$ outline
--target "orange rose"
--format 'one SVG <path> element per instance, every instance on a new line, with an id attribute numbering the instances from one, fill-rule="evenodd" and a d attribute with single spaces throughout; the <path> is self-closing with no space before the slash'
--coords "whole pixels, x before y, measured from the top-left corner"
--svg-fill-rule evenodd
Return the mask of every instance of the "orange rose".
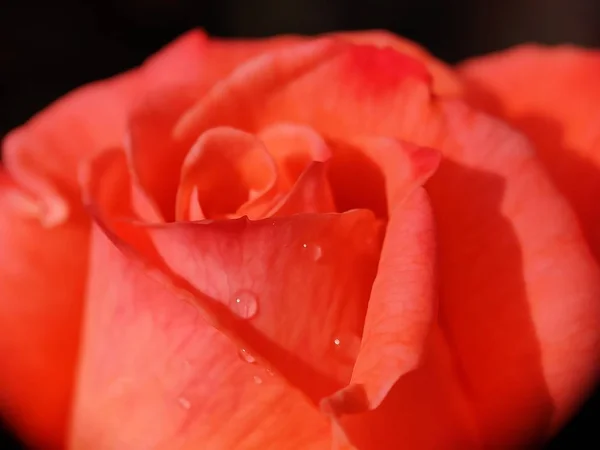
<path id="1" fill-rule="evenodd" d="M 512 448 L 547 438 L 565 422 L 598 377 L 600 350 L 600 236 L 595 199 L 600 190 L 598 129 L 595 113 L 600 86 L 594 79 L 600 56 L 573 49 L 524 49 L 469 62 L 454 72 L 411 43 L 381 32 L 330 35 L 318 38 L 285 37 L 259 41 L 218 41 L 194 30 L 130 73 L 73 92 L 6 137 L 0 195 L 0 359 L 1 411 L 30 442 L 45 449 L 331 449 L 332 442 L 344 449 L 441 449 Z M 522 133 L 489 114 L 512 122 Z"/>

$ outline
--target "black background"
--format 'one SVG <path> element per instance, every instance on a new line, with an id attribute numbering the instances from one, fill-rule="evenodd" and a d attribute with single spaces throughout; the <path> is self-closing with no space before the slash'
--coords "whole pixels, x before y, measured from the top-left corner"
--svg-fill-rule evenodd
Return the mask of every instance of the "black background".
<path id="1" fill-rule="evenodd" d="M 553 44 L 565 42 L 600 47 L 600 1 L 594 0 L 368 0 L 358 1 L 324 0 L 98 0 L 10 1 L 2 0 L 0 4 L 0 137 L 60 96 L 83 83 L 110 76 L 137 65 L 146 57 L 185 31 L 198 26 L 217 36 L 266 36 L 281 33 L 312 34 L 336 30 L 379 28 L 390 30 L 419 42 L 440 58 L 450 62 L 531 41 Z M 578 415 L 547 448 L 552 449 L 600 449 L 600 392 L 597 392 Z M 0 449 L 24 449 L 5 429 L 0 431 Z"/>

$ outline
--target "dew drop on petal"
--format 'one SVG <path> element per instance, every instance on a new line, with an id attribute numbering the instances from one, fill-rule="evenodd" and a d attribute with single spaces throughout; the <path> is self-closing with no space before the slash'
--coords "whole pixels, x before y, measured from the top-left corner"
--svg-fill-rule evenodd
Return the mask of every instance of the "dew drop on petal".
<path id="1" fill-rule="evenodd" d="M 190 409 L 191 405 L 190 401 L 187 399 L 183 397 L 179 397 L 178 401 L 182 408 L 186 409 L 186 410 Z"/>
<path id="2" fill-rule="evenodd" d="M 334 336 L 333 343 L 334 352 L 340 360 L 344 360 L 353 363 L 357 356 L 360 349 L 361 341 L 360 337 L 358 335 L 351 333 L 342 333 L 338 336 Z"/>
<path id="3" fill-rule="evenodd" d="M 246 290 L 242 290 L 235 293 L 232 298 L 230 302 L 230 309 L 239 317 L 243 319 L 250 319 L 255 316 L 258 310 L 258 301 L 257 297 L 253 292 Z"/>
<path id="4" fill-rule="evenodd" d="M 256 362 L 256 360 L 253 355 L 246 350 L 247 349 L 242 348 L 239 352 L 239 357 L 244 361 L 248 363 L 252 364 Z"/>
<path id="5" fill-rule="evenodd" d="M 256 385 L 257 384 L 262 384 L 263 382 L 262 378 L 256 375 L 253 378 L 253 379 Z"/>
<path id="6" fill-rule="evenodd" d="M 317 261 L 321 259 L 323 255 L 322 247 L 318 245 L 314 244 L 303 243 L 302 246 L 303 251 L 308 253 L 308 254 L 313 261 Z"/>

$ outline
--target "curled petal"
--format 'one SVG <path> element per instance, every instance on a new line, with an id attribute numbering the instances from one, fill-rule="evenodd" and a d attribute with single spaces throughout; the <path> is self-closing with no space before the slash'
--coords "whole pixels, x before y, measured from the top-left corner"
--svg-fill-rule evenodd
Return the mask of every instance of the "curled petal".
<path id="1" fill-rule="evenodd" d="M 247 133 L 230 128 L 215 128 L 204 133 L 187 155 L 181 170 L 181 180 L 177 195 L 176 220 L 189 220 L 190 201 L 196 202 L 202 212 L 202 216 L 195 219 L 206 218 L 210 219 L 231 217 L 241 208 L 259 198 L 275 187 L 277 180 L 276 166 L 263 144 L 255 137 Z"/>
<path id="2" fill-rule="evenodd" d="M 356 413 L 355 404 L 364 409 L 372 409 L 378 406 L 398 379 L 417 367 L 425 350 L 426 342 L 435 318 L 436 307 L 435 288 L 435 233 L 432 214 L 427 195 L 420 185 L 433 174 L 439 162 L 440 154 L 432 149 L 419 148 L 387 139 L 371 139 L 362 139 L 362 150 L 378 163 L 386 175 L 389 209 L 389 218 L 376 278 L 372 289 L 367 312 L 361 348 L 353 371 L 351 386 L 341 398 L 341 404 L 334 405 L 341 397 L 333 396 L 330 400 L 337 413 L 342 414 L 346 408 L 345 403 L 349 403 L 350 412 Z M 363 405 L 352 396 L 364 396 Z M 352 385 L 361 387 L 352 395 Z"/>
<path id="3" fill-rule="evenodd" d="M 291 190 L 275 207 L 267 216 L 282 217 L 300 213 L 331 213 L 336 212 L 336 207 L 328 178 L 327 164 L 319 162 L 312 162 L 300 176 Z"/>
<path id="4" fill-rule="evenodd" d="M 322 162 L 330 159 L 331 153 L 324 139 L 315 131 L 308 127 L 296 124 L 278 123 L 265 128 L 257 135 L 264 144 L 278 165 L 281 181 L 288 186 L 292 186 L 309 164 L 315 161 Z"/>

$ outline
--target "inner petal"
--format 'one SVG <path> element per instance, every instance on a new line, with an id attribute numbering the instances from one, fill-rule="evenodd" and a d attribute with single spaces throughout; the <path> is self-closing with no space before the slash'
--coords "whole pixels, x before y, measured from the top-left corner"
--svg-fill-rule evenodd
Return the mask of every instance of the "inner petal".
<path id="1" fill-rule="evenodd" d="M 180 185 L 177 194 L 176 219 L 181 220 L 192 220 L 227 218 L 236 213 L 244 204 L 259 197 L 275 185 L 277 178 L 276 166 L 263 144 L 253 135 L 231 128 L 220 127 L 212 129 L 203 134 L 189 152 L 182 166 Z"/>
<path id="2" fill-rule="evenodd" d="M 378 218 L 387 218 L 388 213 L 387 204 L 386 185 L 382 167 L 367 154 L 347 143 L 336 142 L 331 144 L 333 155 L 328 173 L 328 180 L 331 187 L 334 201 L 338 211 L 346 211 L 354 209 L 368 209 L 374 212 Z"/>
<path id="3" fill-rule="evenodd" d="M 278 167 L 282 182 L 289 186 L 293 185 L 311 162 L 315 161 L 322 162 L 328 160 L 332 154 L 323 138 L 313 129 L 303 125 L 287 123 L 277 123 L 266 128 L 259 133 L 259 137 L 264 144 L 275 161 Z"/>

